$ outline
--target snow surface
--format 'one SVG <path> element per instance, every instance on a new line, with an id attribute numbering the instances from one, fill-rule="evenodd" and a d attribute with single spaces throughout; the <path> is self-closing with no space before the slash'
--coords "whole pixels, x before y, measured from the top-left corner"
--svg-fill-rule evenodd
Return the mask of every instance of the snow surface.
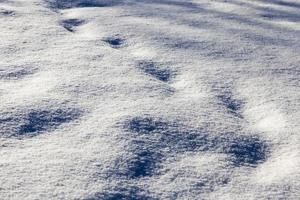
<path id="1" fill-rule="evenodd" d="M 300 199 L 300 90 L 300 0 L 107 0 L 0 0 L 0 199 L 80 199 L 84 200 L 109 199 L 238 199 Z"/>

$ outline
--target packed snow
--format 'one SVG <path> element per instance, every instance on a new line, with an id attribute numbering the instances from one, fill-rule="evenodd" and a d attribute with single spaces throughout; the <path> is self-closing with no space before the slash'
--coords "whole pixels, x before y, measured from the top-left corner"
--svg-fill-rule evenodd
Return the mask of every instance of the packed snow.
<path id="1" fill-rule="evenodd" d="M 300 200 L 300 4 L 300 0 L 0 0 L 0 199 L 6 200 L 59 199 L 95 200 L 194 199 L 216 200 L 281 199 Z"/>

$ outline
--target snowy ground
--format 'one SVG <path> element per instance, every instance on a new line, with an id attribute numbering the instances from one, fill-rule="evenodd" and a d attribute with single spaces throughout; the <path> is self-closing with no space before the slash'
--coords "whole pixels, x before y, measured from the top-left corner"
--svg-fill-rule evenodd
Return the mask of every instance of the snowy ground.
<path id="1" fill-rule="evenodd" d="M 0 0 L 0 199 L 80 199 L 84 200 L 109 199 L 212 199 L 240 200 L 245 199 L 300 199 L 300 26 L 300 0 L 294 0 L 84 0 Z"/>

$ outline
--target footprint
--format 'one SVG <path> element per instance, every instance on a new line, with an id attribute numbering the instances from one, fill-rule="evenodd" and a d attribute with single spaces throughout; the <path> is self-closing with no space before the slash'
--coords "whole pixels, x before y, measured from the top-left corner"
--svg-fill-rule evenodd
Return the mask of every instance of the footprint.
<path id="1" fill-rule="evenodd" d="M 14 15 L 14 11 L 8 10 L 1 8 L 0 9 L 0 15 L 9 16 L 13 16 Z"/>
<path id="2" fill-rule="evenodd" d="M 240 100 L 234 98 L 232 93 L 230 92 L 224 92 L 226 93 L 219 94 L 218 93 L 217 98 L 221 103 L 222 105 L 226 107 L 227 111 L 232 114 L 241 118 L 242 118 L 241 114 L 239 112 L 240 110 L 243 106 L 243 102 Z"/>
<path id="3" fill-rule="evenodd" d="M 116 2 L 106 0 L 106 1 L 97 2 L 89 1 L 91 2 L 87 1 L 82 1 L 77 4 L 76 7 L 109 7 L 117 4 L 116 3 Z"/>
<path id="4" fill-rule="evenodd" d="M 176 153 L 183 152 L 199 150 L 205 150 L 211 148 L 212 144 L 208 137 L 208 134 L 203 130 L 196 130 L 185 127 L 179 122 L 174 122 L 166 121 L 162 119 L 156 119 L 149 117 L 136 117 L 125 123 L 124 129 L 134 134 L 139 134 L 134 138 L 142 137 L 140 138 L 145 138 L 144 135 L 150 135 L 146 138 L 151 141 L 156 143 L 156 148 L 168 148 L 171 146 Z"/>
<path id="5" fill-rule="evenodd" d="M 121 187 L 110 189 L 110 191 L 99 192 L 92 195 L 89 197 L 83 199 L 85 200 L 157 200 L 157 199 L 146 196 L 144 191 L 137 187 L 131 186 L 124 188 Z"/>
<path id="6" fill-rule="evenodd" d="M 127 155 L 124 159 L 123 167 L 125 168 L 123 174 L 119 174 L 125 177 L 128 179 L 136 179 L 144 177 L 148 177 L 152 176 L 156 173 L 157 175 L 157 169 L 159 168 L 159 164 L 162 160 L 163 158 L 161 154 L 155 149 L 151 149 L 151 147 L 136 146 L 136 147 L 131 149 L 131 155 Z"/>
<path id="7" fill-rule="evenodd" d="M 140 134 L 149 134 L 154 131 L 161 130 L 165 129 L 168 125 L 168 124 L 159 120 L 154 120 L 153 118 L 145 117 L 136 117 L 127 122 L 124 128 L 127 129 L 132 132 Z"/>
<path id="8" fill-rule="evenodd" d="M 123 47 L 125 43 L 125 40 L 120 38 L 112 37 L 108 37 L 102 40 L 111 46 L 111 47 L 117 49 Z"/>
<path id="9" fill-rule="evenodd" d="M 201 152 L 205 151 L 217 153 L 227 154 L 230 160 L 235 167 L 246 166 L 252 166 L 254 167 L 265 160 L 267 155 L 267 144 L 257 136 L 241 136 L 233 134 L 224 134 L 219 137 L 210 136 L 205 129 L 201 130 L 185 127 L 179 122 L 175 121 L 171 122 L 165 120 L 148 117 L 136 117 L 124 123 L 124 130 L 128 133 L 132 133 L 132 144 L 133 148 L 129 150 L 137 156 L 141 156 L 140 160 L 134 156 L 133 160 L 137 162 L 132 162 L 130 158 L 128 166 L 132 166 L 132 163 L 134 163 L 134 169 L 143 169 L 141 175 L 147 176 L 153 173 L 153 168 L 167 156 L 177 154 L 189 152 Z M 150 172 L 143 171 L 148 164 Z M 163 155 L 159 152 L 167 152 L 167 155 Z"/>
<path id="10" fill-rule="evenodd" d="M 256 136 L 251 137 L 249 136 L 240 136 L 235 138 L 229 143 L 223 146 L 225 146 L 225 147 L 222 152 L 231 155 L 232 159 L 233 160 L 231 160 L 236 167 L 245 166 L 245 165 L 254 167 L 263 162 L 266 160 L 267 152 L 267 146 L 265 142 L 260 139 Z"/>
<path id="11" fill-rule="evenodd" d="M 170 69 L 160 67 L 159 64 L 151 61 L 141 61 L 137 63 L 137 68 L 141 70 L 145 73 L 152 76 L 157 79 L 164 82 L 168 82 L 170 80 L 172 73 Z"/>
<path id="12" fill-rule="evenodd" d="M 143 181 L 152 178 L 159 180 L 171 176 L 173 183 L 178 176 L 178 184 L 184 184 L 180 179 L 180 175 L 177 168 L 173 170 L 172 166 L 176 165 L 176 158 L 172 164 L 168 162 L 177 157 L 195 153 L 199 155 L 203 152 L 215 156 L 214 158 L 222 157 L 222 161 L 229 167 L 233 169 L 245 166 L 252 167 L 256 167 L 267 159 L 268 149 L 268 145 L 256 135 L 252 136 L 243 136 L 228 133 L 217 136 L 210 134 L 208 130 L 188 127 L 176 119 L 171 121 L 161 118 L 155 118 L 148 115 L 131 118 L 121 122 L 121 127 L 124 131 L 124 137 L 129 143 L 126 147 L 125 152 L 115 163 L 111 170 L 110 178 L 134 184 L 138 180 Z M 225 174 L 220 173 L 202 174 L 194 184 L 194 189 L 201 193 L 202 192 L 212 191 L 215 189 L 230 183 L 230 172 L 225 172 Z M 147 196 L 140 196 L 140 193 L 135 191 L 143 191 L 139 186 L 134 186 L 135 190 L 122 189 L 124 188 L 113 189 L 108 192 L 97 193 L 86 199 L 90 200 L 97 199 L 154 199 Z M 215 160 L 206 161 L 204 157 L 202 162 L 211 162 Z M 222 164 L 218 167 L 224 166 Z"/>
<path id="13" fill-rule="evenodd" d="M 120 3 L 122 3 L 121 2 L 110 0 L 103 0 L 99 1 L 91 0 L 71 0 L 73 1 L 67 0 L 47 0 L 48 3 L 53 10 L 62 9 L 78 8 L 91 7 L 107 7 L 114 6 Z"/>
<path id="14" fill-rule="evenodd" d="M 26 117 L 26 123 L 20 126 L 18 133 L 18 135 L 31 135 L 39 132 L 57 128 L 61 124 L 69 122 L 78 117 L 78 113 L 74 113 L 74 111 L 68 110 L 56 109 L 58 110 L 34 110 L 29 113 Z"/>
<path id="15" fill-rule="evenodd" d="M 73 120 L 77 119 L 82 114 L 78 109 L 62 108 L 58 109 L 52 109 L 54 110 L 49 109 L 43 110 L 45 109 L 32 109 L 25 113 L 1 113 L 0 124 L 1 129 L 0 132 L 0 137 L 20 138 L 21 139 L 27 137 L 32 137 L 40 134 L 46 131 L 53 131 L 61 125 L 65 123 L 71 122 Z"/>
<path id="16" fill-rule="evenodd" d="M 14 80 L 21 79 L 29 75 L 34 74 L 37 70 L 36 68 L 24 67 L 14 67 L 8 68 L 7 66 L 7 69 L 0 69 L 0 81 L 1 79 L 6 80 Z"/>
<path id="17" fill-rule="evenodd" d="M 126 121 L 123 127 L 131 140 L 131 145 L 129 145 L 128 152 L 117 162 L 118 169 L 123 169 L 116 174 L 123 177 L 127 179 L 136 179 L 146 177 L 150 177 L 154 175 L 158 175 L 161 164 L 165 158 L 172 154 L 182 153 L 190 151 L 194 151 L 197 149 L 204 148 L 204 146 L 209 145 L 204 134 L 197 132 L 182 132 L 180 131 L 182 127 L 178 124 L 174 122 L 168 122 L 161 119 L 156 119 L 149 117 L 136 117 Z M 167 152 L 164 154 L 161 152 Z"/>
<path id="18" fill-rule="evenodd" d="M 81 25 L 84 24 L 84 20 L 76 19 L 65 19 L 67 20 L 63 20 L 61 23 L 61 24 L 64 28 L 70 32 L 74 32 L 76 27 Z"/>

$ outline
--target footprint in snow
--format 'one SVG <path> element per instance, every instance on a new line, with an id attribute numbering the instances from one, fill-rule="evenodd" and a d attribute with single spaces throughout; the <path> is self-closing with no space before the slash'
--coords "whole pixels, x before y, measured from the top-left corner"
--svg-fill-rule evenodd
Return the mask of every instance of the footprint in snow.
<path id="1" fill-rule="evenodd" d="M 4 69 L 0 69 L 0 81 L 1 79 L 6 80 L 16 80 L 21 79 L 29 75 L 30 75 L 34 74 L 37 70 L 37 69 L 32 67 L 26 66 L 21 66 L 17 67 L 7 67 Z"/>
<path id="2" fill-rule="evenodd" d="M 146 74 L 150 75 L 150 76 L 154 77 L 154 78 L 164 82 L 168 82 L 172 76 L 172 72 L 170 69 L 160 66 L 159 67 L 159 63 L 156 63 L 152 61 L 139 61 L 137 64 L 137 68 L 141 70 Z"/>
<path id="3" fill-rule="evenodd" d="M 117 159 L 111 169 L 109 177 L 114 179 L 128 181 L 130 180 L 135 181 L 163 175 L 166 171 L 163 164 L 167 159 L 181 154 L 203 152 L 216 154 L 227 155 L 227 162 L 233 169 L 245 166 L 254 168 L 267 159 L 268 151 L 269 147 L 263 139 L 256 135 L 251 136 L 245 135 L 237 135 L 233 133 L 225 133 L 217 137 L 210 133 L 205 128 L 201 129 L 195 129 L 184 126 L 181 122 L 176 120 L 170 121 L 160 118 L 155 118 L 147 115 L 145 116 L 140 116 L 125 120 L 121 125 L 124 131 L 124 137 L 131 144 L 127 146 L 124 155 Z M 111 199 L 124 197 L 125 199 L 130 196 L 131 199 L 140 199 L 140 194 L 135 192 L 143 189 L 138 187 L 134 192 L 122 189 L 116 190 L 112 189 L 109 193 L 98 193 L 88 199 L 106 199 L 103 197 L 111 197 Z M 199 191 L 202 191 L 202 187 L 207 187 L 214 188 L 216 184 L 221 184 L 217 181 L 212 183 L 209 179 L 202 178 L 196 184 Z M 226 184 L 230 182 L 230 177 L 221 183 Z"/>
<path id="4" fill-rule="evenodd" d="M 161 119 L 157 119 L 150 117 L 135 117 L 126 122 L 125 123 L 124 128 L 126 132 L 132 135 L 132 144 L 130 152 L 131 152 L 124 163 L 126 171 L 125 175 L 130 179 L 134 179 L 147 176 L 151 176 L 156 173 L 164 159 L 169 156 L 189 152 L 211 152 L 224 154 L 228 155 L 229 161 L 235 167 L 248 166 L 255 167 L 260 163 L 264 162 L 267 156 L 267 147 L 266 142 L 257 136 L 243 136 L 230 133 L 223 134 L 219 137 L 211 136 L 204 130 L 195 129 L 184 127 L 180 122 L 174 121 L 169 121 Z"/>
<path id="5" fill-rule="evenodd" d="M 125 44 L 125 40 L 120 38 L 114 37 L 108 37 L 106 38 L 105 38 L 101 41 L 105 41 L 104 42 L 110 45 L 110 47 L 117 49 L 123 47 Z"/>
<path id="6" fill-rule="evenodd" d="M 71 0 L 73 1 L 67 0 L 57 0 L 55 1 L 47 0 L 49 4 L 51 9 L 55 10 L 60 9 L 81 8 L 103 7 L 107 7 L 114 6 L 120 3 L 122 3 L 121 2 L 109 0 L 94 1 L 92 0 L 86 1 L 88 0 Z"/>
<path id="7" fill-rule="evenodd" d="M 20 113 L 12 113 L 8 112 L 0 114 L 0 137 L 9 138 L 23 139 L 29 137 L 33 137 L 48 131 L 52 131 L 56 129 L 61 125 L 73 121 L 81 116 L 81 111 L 77 109 L 67 108 L 63 108 L 53 109 L 49 108 L 45 109 L 39 108 L 41 109 L 31 109 L 27 111 Z"/>
<path id="8" fill-rule="evenodd" d="M 74 32 L 76 27 L 80 26 L 80 25 L 84 24 L 84 20 L 78 19 L 68 19 L 61 21 L 61 25 L 67 30 L 70 32 Z"/>

